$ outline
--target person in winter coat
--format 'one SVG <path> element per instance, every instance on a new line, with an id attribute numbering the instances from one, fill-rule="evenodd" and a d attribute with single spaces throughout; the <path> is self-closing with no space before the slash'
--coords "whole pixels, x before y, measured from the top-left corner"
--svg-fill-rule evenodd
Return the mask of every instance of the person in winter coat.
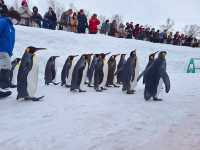
<path id="1" fill-rule="evenodd" d="M 76 13 L 73 13 L 73 16 L 71 18 L 71 32 L 73 32 L 77 33 L 78 22 L 77 15 Z"/>
<path id="2" fill-rule="evenodd" d="M 132 24 L 126 23 L 126 29 L 125 27 L 126 37 L 128 39 L 132 39 L 133 33 L 133 31 L 131 25 Z"/>
<path id="3" fill-rule="evenodd" d="M 140 25 L 138 24 L 136 24 L 134 30 L 133 31 L 133 35 L 135 38 L 136 39 L 140 38 L 139 37 L 140 29 Z"/>
<path id="4" fill-rule="evenodd" d="M 97 19 L 97 14 L 93 14 L 93 15 L 89 21 L 89 33 L 92 34 L 96 34 L 98 31 L 98 26 L 100 23 L 99 19 Z"/>
<path id="5" fill-rule="evenodd" d="M 118 32 L 117 28 L 117 24 L 116 20 L 113 20 L 111 24 L 110 25 L 110 30 L 108 34 L 109 35 L 115 37 L 117 37 Z"/>
<path id="6" fill-rule="evenodd" d="M 124 38 L 126 35 L 125 28 L 124 24 L 120 23 L 118 31 L 118 37 L 120 38 Z"/>
<path id="7" fill-rule="evenodd" d="M 77 16 L 78 22 L 78 29 L 77 27 L 78 33 L 86 33 L 86 28 L 88 28 L 88 24 L 86 14 L 85 16 L 84 10 L 81 9 L 79 13 L 78 14 L 78 18 Z"/>
<path id="8" fill-rule="evenodd" d="M 35 27 L 40 27 L 41 29 L 42 25 L 42 19 L 43 21 L 42 16 L 38 13 L 38 9 L 35 5 L 33 8 L 33 12 L 31 18 L 32 22 L 32 26 Z"/>
<path id="9" fill-rule="evenodd" d="M 6 89 L 10 87 L 12 87 L 11 82 L 11 58 L 14 47 L 15 41 L 15 30 L 13 24 L 17 24 L 20 20 L 20 16 L 19 13 L 15 13 L 13 10 L 12 12 L 8 11 L 7 7 L 5 5 L 0 11 L 0 12 L 2 16 L 0 18 L 0 88 L 2 89 Z M 11 95 L 11 91 L 0 91 L 0 98 L 6 97 L 10 95 Z"/>
<path id="10" fill-rule="evenodd" d="M 43 28 L 55 30 L 56 28 L 57 22 L 57 18 L 55 13 L 51 7 L 50 6 L 48 12 L 44 15 L 43 24 Z"/>
<path id="11" fill-rule="evenodd" d="M 108 34 L 108 33 L 110 29 L 110 27 L 109 20 L 106 20 L 102 25 L 100 31 L 101 34 Z"/>
<path id="12" fill-rule="evenodd" d="M 4 6 L 5 7 L 4 5 L 5 5 L 3 0 L 0 0 L 0 12 L 2 12 Z M 2 14 L 0 13 L 0 16 L 2 16 Z M 6 6 L 7 7 L 7 6 Z"/>
<path id="13" fill-rule="evenodd" d="M 68 9 L 70 10 L 64 12 L 61 17 L 61 20 L 60 20 L 62 27 L 63 25 L 63 30 L 67 31 L 71 31 L 71 16 L 73 13 L 72 9 Z"/>
<path id="14" fill-rule="evenodd" d="M 29 26 L 30 26 L 30 22 L 31 24 L 30 20 L 31 16 L 32 16 L 32 12 L 30 10 L 26 1 L 22 1 L 21 6 L 19 9 L 19 13 L 21 17 L 20 25 Z"/>

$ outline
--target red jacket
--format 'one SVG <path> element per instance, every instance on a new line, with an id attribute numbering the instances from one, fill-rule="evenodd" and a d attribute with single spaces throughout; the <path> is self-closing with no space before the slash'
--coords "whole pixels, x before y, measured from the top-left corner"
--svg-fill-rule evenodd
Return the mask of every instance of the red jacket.
<path id="1" fill-rule="evenodd" d="M 90 33 L 97 33 L 98 29 L 97 27 L 100 23 L 100 21 L 96 18 L 92 17 L 89 22 L 89 29 Z"/>

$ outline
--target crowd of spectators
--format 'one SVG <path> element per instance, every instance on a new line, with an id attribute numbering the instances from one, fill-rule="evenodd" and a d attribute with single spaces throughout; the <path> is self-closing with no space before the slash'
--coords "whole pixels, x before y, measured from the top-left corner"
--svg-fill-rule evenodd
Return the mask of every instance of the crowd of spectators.
<path id="1" fill-rule="evenodd" d="M 160 43 L 171 44 L 181 46 L 200 47 L 200 40 L 195 37 L 186 35 L 182 33 L 178 32 L 174 33 L 166 30 L 163 31 L 159 30 L 154 29 L 156 28 L 145 27 L 139 24 L 135 24 L 132 22 L 128 22 L 125 24 L 119 23 L 115 20 L 109 21 L 111 20 L 106 20 L 102 22 L 98 18 L 98 14 L 93 14 L 89 19 L 85 14 L 83 8 L 78 12 L 74 12 L 70 9 L 62 13 L 61 17 L 59 19 L 56 14 L 52 7 L 49 7 L 48 11 L 42 16 L 39 12 L 38 7 L 34 6 L 31 11 L 28 4 L 25 0 L 21 2 L 21 7 L 16 11 L 12 6 L 9 11 L 13 11 L 18 12 L 21 18 L 20 25 L 27 26 L 42 28 L 56 30 L 56 29 L 70 32 L 81 33 L 85 33 L 94 34 L 98 33 L 108 35 L 113 37 L 122 38 L 142 40 L 151 42 L 156 43 Z M 0 11 L 3 7 L 7 7 L 3 0 L 0 0 Z"/>

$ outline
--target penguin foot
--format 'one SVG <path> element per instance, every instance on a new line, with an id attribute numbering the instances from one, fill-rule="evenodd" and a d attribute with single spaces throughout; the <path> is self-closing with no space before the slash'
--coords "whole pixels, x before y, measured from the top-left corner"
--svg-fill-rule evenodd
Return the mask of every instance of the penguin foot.
<path id="1" fill-rule="evenodd" d="M 156 97 L 154 97 L 153 100 L 156 101 L 161 101 L 163 100 Z"/>
<path id="2" fill-rule="evenodd" d="M 96 92 L 102 92 L 102 90 L 100 89 L 96 89 L 95 88 Z"/>
<path id="3" fill-rule="evenodd" d="M 51 82 L 55 85 L 57 85 L 61 83 L 59 82 L 57 83 L 53 82 Z"/>
<path id="4" fill-rule="evenodd" d="M 124 86 L 122 89 L 122 92 L 126 91 L 126 88 Z"/>
<path id="5" fill-rule="evenodd" d="M 0 99 L 10 96 L 12 93 L 13 92 L 9 91 L 4 92 L 0 91 Z"/>
<path id="6" fill-rule="evenodd" d="M 95 87 L 93 86 L 89 84 L 88 83 L 88 87 Z"/>
<path id="7" fill-rule="evenodd" d="M 127 94 L 135 94 L 135 90 L 129 90 L 128 89 Z"/>
<path id="8" fill-rule="evenodd" d="M 11 83 L 10 88 L 17 88 L 17 85 L 12 84 Z"/>
<path id="9" fill-rule="evenodd" d="M 70 89 L 71 92 L 77 92 L 77 90 L 75 89 Z"/>
<path id="10" fill-rule="evenodd" d="M 70 86 L 72 85 L 67 85 L 66 83 L 65 87 L 68 88 L 72 87 Z"/>
<path id="11" fill-rule="evenodd" d="M 79 89 L 79 93 L 87 92 L 85 91 L 87 90 L 83 90 Z"/>
<path id="12" fill-rule="evenodd" d="M 102 92 L 103 90 L 107 90 L 107 88 L 101 87 Z"/>
<path id="13" fill-rule="evenodd" d="M 112 85 L 116 88 L 119 88 L 121 86 L 118 86 L 115 84 Z"/>
<path id="14" fill-rule="evenodd" d="M 108 87 L 109 88 L 113 86 L 109 85 L 106 85 L 106 87 Z"/>

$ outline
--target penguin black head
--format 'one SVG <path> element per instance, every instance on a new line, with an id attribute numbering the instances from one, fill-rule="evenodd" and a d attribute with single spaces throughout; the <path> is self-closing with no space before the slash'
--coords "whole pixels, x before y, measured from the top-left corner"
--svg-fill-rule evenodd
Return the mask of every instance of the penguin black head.
<path id="1" fill-rule="evenodd" d="M 16 58 L 14 61 L 14 62 L 19 63 L 21 60 L 21 58 Z"/>
<path id="2" fill-rule="evenodd" d="M 136 55 L 136 50 L 135 50 L 131 52 L 130 55 L 131 57 L 135 57 Z"/>
<path id="3" fill-rule="evenodd" d="M 121 54 L 121 58 L 125 58 L 126 56 L 126 54 Z"/>
<path id="4" fill-rule="evenodd" d="M 114 59 L 121 54 L 115 54 L 117 55 L 113 55 Z"/>
<path id="5" fill-rule="evenodd" d="M 38 51 L 41 50 L 46 50 L 46 48 L 38 48 L 30 46 L 31 47 L 27 47 L 25 51 L 29 53 L 33 54 Z"/>
<path id="6" fill-rule="evenodd" d="M 54 60 L 59 57 L 61 56 L 51 56 L 50 59 Z"/>
<path id="7" fill-rule="evenodd" d="M 154 60 L 155 59 L 155 55 L 159 52 L 158 51 L 149 55 L 149 60 Z"/>
<path id="8" fill-rule="evenodd" d="M 108 53 L 102 53 L 100 54 L 102 59 L 105 59 L 106 56 L 110 54 L 110 52 Z"/>
<path id="9" fill-rule="evenodd" d="M 165 51 L 161 51 L 158 56 L 159 58 L 164 59 L 165 59 L 165 57 L 167 54 L 167 52 Z"/>
<path id="10" fill-rule="evenodd" d="M 78 55 L 73 55 L 69 56 L 69 58 L 72 62 L 74 58 L 80 56 Z"/>

